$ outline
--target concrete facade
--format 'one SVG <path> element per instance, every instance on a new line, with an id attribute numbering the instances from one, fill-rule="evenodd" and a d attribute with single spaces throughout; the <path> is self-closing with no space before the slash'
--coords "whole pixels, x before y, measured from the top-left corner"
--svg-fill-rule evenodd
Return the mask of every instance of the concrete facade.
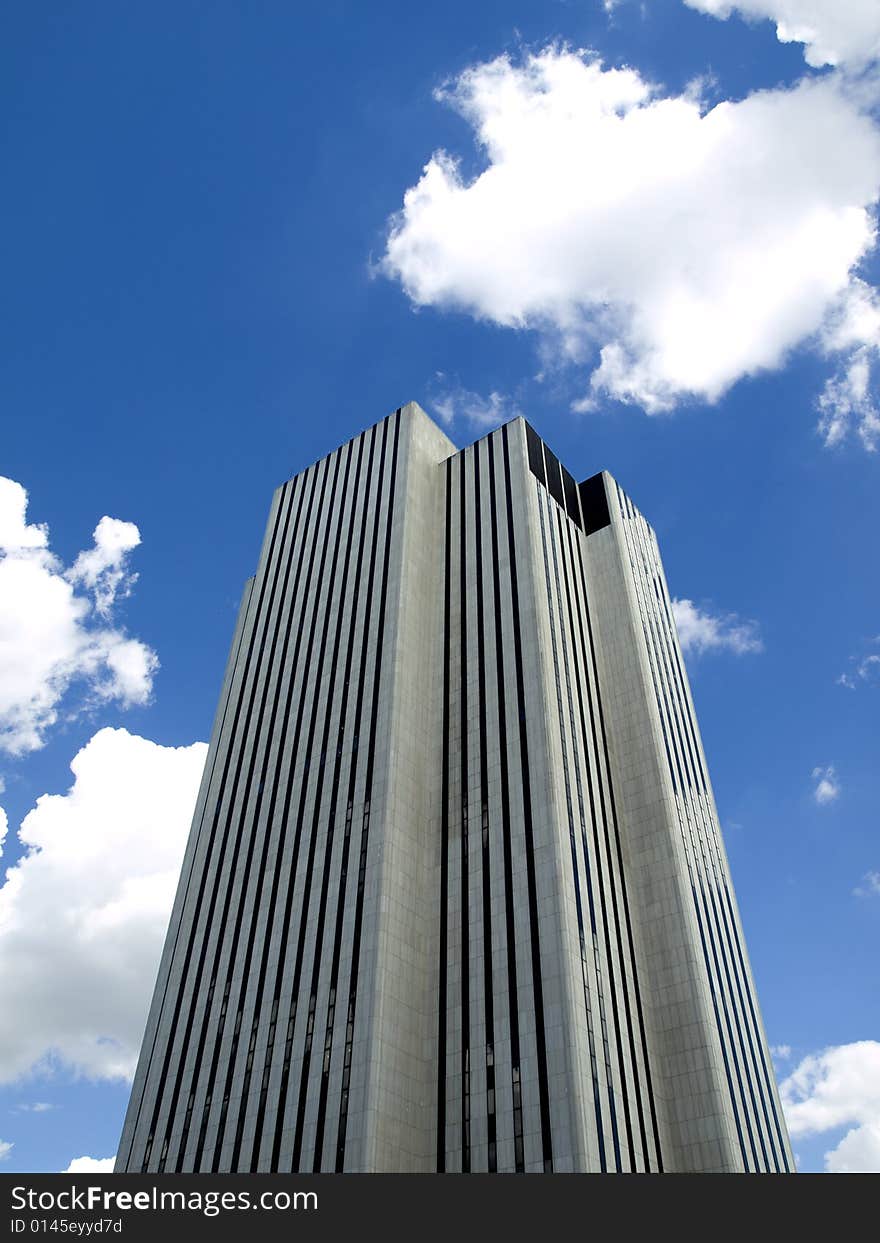
<path id="1" fill-rule="evenodd" d="M 117 1161 L 125 1171 L 786 1171 L 793 1165 L 654 532 L 605 472 L 578 485 L 522 419 L 513 421 L 462 452 L 412 403 L 277 489 L 256 574 L 245 590 Z"/>

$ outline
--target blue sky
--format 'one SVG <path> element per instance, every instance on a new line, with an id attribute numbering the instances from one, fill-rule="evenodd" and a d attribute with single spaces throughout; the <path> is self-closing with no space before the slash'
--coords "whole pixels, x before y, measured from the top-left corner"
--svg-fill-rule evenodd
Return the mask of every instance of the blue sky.
<path id="1" fill-rule="evenodd" d="M 6 6 L 0 50 L 3 262 L 0 485 L 0 800 L 8 821 L 0 915 L 0 1170 L 63 1170 L 72 1159 L 115 1152 L 136 1048 L 242 585 L 253 570 L 273 487 L 405 401 L 417 400 L 465 445 L 494 420 L 523 412 L 577 477 L 610 469 L 656 528 L 687 646 L 690 673 L 769 1038 L 775 1048 L 802 1170 L 880 1168 L 880 855 L 878 493 L 880 426 L 873 402 L 880 334 L 874 216 L 880 179 L 880 17 L 872 0 L 658 0 L 413 4 L 101 4 Z"/>

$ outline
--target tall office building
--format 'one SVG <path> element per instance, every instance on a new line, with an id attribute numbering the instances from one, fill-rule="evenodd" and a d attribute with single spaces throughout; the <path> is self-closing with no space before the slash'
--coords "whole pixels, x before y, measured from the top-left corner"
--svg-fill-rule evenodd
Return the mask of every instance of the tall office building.
<path id="1" fill-rule="evenodd" d="M 521 418 L 460 452 L 416 405 L 408 405 L 283 485 L 274 496 L 258 569 L 245 591 L 116 1166 L 125 1171 L 787 1171 L 793 1164 L 655 536 L 616 481 L 603 471 L 579 485 Z"/>

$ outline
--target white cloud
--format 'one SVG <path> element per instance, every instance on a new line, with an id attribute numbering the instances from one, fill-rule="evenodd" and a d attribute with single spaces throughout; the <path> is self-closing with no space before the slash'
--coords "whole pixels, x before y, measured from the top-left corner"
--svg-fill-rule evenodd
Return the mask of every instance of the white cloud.
<path id="1" fill-rule="evenodd" d="M 853 895 L 861 898 L 874 897 L 880 897 L 880 872 L 876 871 L 869 871 L 864 874 L 859 885 L 853 891 Z"/>
<path id="2" fill-rule="evenodd" d="M 880 6 L 876 0 L 683 0 L 688 7 L 722 19 L 728 19 L 734 12 L 747 19 L 769 19 L 775 22 L 777 38 L 784 43 L 799 43 L 804 45 L 804 56 L 808 64 L 817 68 L 825 65 L 862 67 L 880 56 Z"/>
<path id="3" fill-rule="evenodd" d="M 448 426 L 463 422 L 479 429 L 489 429 L 518 416 L 521 412 L 511 398 L 494 390 L 486 397 L 457 385 L 445 385 L 444 373 L 438 373 L 436 379 L 439 383 L 429 401 L 430 409 Z"/>
<path id="4" fill-rule="evenodd" d="M 856 689 L 859 684 L 866 683 L 877 683 L 880 678 L 880 656 L 876 653 L 871 653 L 860 658 L 852 658 L 853 668 L 851 672 L 844 672 L 836 679 L 837 683 L 851 689 Z M 874 644 L 880 643 L 880 635 L 873 639 Z"/>
<path id="5" fill-rule="evenodd" d="M 847 1126 L 852 1127 L 839 1144 L 824 1155 L 828 1172 L 880 1172 L 880 1042 L 862 1041 L 827 1049 L 804 1059 L 782 1084 L 780 1089 L 789 1130 L 793 1138 L 823 1133 Z"/>
<path id="6" fill-rule="evenodd" d="M 16 1106 L 16 1112 L 44 1113 L 52 1110 L 56 1107 L 47 1102 L 36 1102 L 32 1104 L 23 1103 Z"/>
<path id="7" fill-rule="evenodd" d="M 115 1155 L 107 1158 L 96 1158 L 85 1156 L 73 1159 L 68 1166 L 62 1173 L 113 1173 L 116 1158 Z"/>
<path id="8" fill-rule="evenodd" d="M 74 584 L 81 583 L 94 594 L 96 612 L 103 617 L 108 616 L 118 595 L 128 595 L 137 579 L 127 568 L 127 554 L 142 541 L 136 524 L 103 516 L 93 534 L 94 548 L 80 553 L 66 576 Z"/>
<path id="9" fill-rule="evenodd" d="M 818 430 L 826 446 L 832 448 L 844 441 L 854 426 L 865 450 L 875 452 L 880 441 L 880 416 L 871 394 L 870 385 L 875 358 L 873 352 L 865 346 L 855 352 L 826 383 L 817 401 L 820 416 Z"/>
<path id="10" fill-rule="evenodd" d="M 770 1050 L 772 1056 L 780 1060 L 788 1060 L 791 1056 L 792 1050 L 790 1045 L 784 1044 L 779 1044 L 781 1045 L 772 1046 Z"/>
<path id="11" fill-rule="evenodd" d="M 826 1168 L 829 1173 L 849 1173 L 880 1172 L 880 1119 L 860 1125 L 850 1130 L 836 1148 L 825 1155 Z"/>
<path id="12" fill-rule="evenodd" d="M 5 1160 L 14 1146 L 14 1144 L 10 1142 L 0 1140 L 0 1161 Z"/>
<path id="13" fill-rule="evenodd" d="M 854 430 L 866 451 L 875 452 L 880 442 L 880 417 L 872 390 L 872 383 L 880 354 L 880 299 L 873 288 L 854 277 L 847 293 L 827 319 L 820 335 L 820 346 L 827 356 L 838 356 L 839 360 L 835 373 L 828 379 L 817 401 L 819 416 L 818 430 L 828 448 L 839 446 Z"/>
<path id="14" fill-rule="evenodd" d="M 102 653 L 107 669 L 107 677 L 96 681 L 93 688 L 105 699 L 118 699 L 124 707 L 146 702 L 152 686 L 152 677 L 158 666 L 158 662 L 154 653 L 140 641 L 126 638 L 117 632 L 102 642 Z"/>
<path id="15" fill-rule="evenodd" d="M 25 818 L 18 833 L 27 853 L 8 872 L 0 893 L 0 1082 L 59 1064 L 90 1077 L 126 1078 L 133 1072 L 206 751 L 204 743 L 178 748 L 164 747 L 120 729 L 105 728 L 96 733 L 70 763 L 75 781 L 65 795 L 43 795 Z"/>
<path id="16" fill-rule="evenodd" d="M 69 712 L 81 711 L 96 702 L 114 700 L 124 707 L 148 702 L 158 661 L 154 652 L 139 640 L 128 637 L 122 628 L 105 624 L 117 596 L 126 594 L 134 580 L 127 567 L 127 554 L 141 539 L 134 524 L 103 517 L 94 532 L 95 548 L 80 554 L 68 571 L 49 549 L 47 526 L 26 523 L 27 493 L 18 482 L 0 477 L 0 750 L 16 756 L 43 747 L 47 730 L 57 721 L 62 702 L 74 687 L 81 693 L 78 705 L 64 704 Z"/>
<path id="17" fill-rule="evenodd" d="M 26 520 L 27 494 L 20 484 L 4 477 L 0 477 L 0 548 L 8 555 L 14 552 L 44 549 L 48 544 L 48 528 L 46 524 L 28 524 Z"/>
<path id="18" fill-rule="evenodd" d="M 516 65 L 507 56 L 469 68 L 437 95 L 469 121 L 485 160 L 485 170 L 468 182 L 454 156 L 437 150 L 391 223 L 381 270 L 399 280 L 415 305 L 455 308 L 503 326 L 538 330 L 546 357 L 593 366 L 588 392 L 575 408 L 590 409 L 601 393 L 659 413 L 690 397 L 714 403 L 737 379 L 781 366 L 792 349 L 805 343 L 839 358 L 851 390 L 827 394 L 822 418 L 834 424 L 833 403 L 856 403 L 845 419 L 842 404 L 833 433 L 842 439 L 846 418 L 863 428 L 863 441 L 874 437 L 866 406 L 856 409 L 859 368 L 874 357 L 875 292 L 857 278 L 856 267 L 875 245 L 874 205 L 880 180 L 880 132 L 848 86 L 833 75 L 803 81 L 791 89 L 766 90 L 706 110 L 693 91 L 667 97 L 631 69 L 606 69 L 588 54 L 550 47 Z"/>
<path id="19" fill-rule="evenodd" d="M 0 806 L 0 856 L 2 856 L 3 850 L 3 846 L 8 829 L 8 818 L 4 809 Z"/>
<path id="20" fill-rule="evenodd" d="M 756 622 L 739 619 L 736 614 L 714 614 L 697 606 L 690 599 L 672 599 L 672 611 L 683 652 L 698 655 L 710 650 L 727 649 L 739 655 L 759 652 L 764 650 Z"/>
<path id="21" fill-rule="evenodd" d="M 829 765 L 824 767 L 816 767 L 812 772 L 812 778 L 817 783 L 813 791 L 813 798 L 820 805 L 825 805 L 835 800 L 839 797 L 841 789 L 834 766 Z"/>

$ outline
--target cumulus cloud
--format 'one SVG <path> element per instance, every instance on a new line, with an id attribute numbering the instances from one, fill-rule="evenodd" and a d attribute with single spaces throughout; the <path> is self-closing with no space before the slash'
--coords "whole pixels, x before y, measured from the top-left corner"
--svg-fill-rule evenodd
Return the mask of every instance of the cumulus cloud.
<path id="1" fill-rule="evenodd" d="M 826 1154 L 826 1169 L 831 1173 L 849 1173 L 880 1172 L 880 1120 L 875 1120 L 851 1129 L 835 1149 Z"/>
<path id="2" fill-rule="evenodd" d="M 27 550 L 44 550 L 48 543 L 48 528 L 46 524 L 29 524 L 26 520 L 27 494 L 20 484 L 4 477 L 0 477 L 0 547 L 6 555 Z"/>
<path id="3" fill-rule="evenodd" d="M 518 416 L 521 412 L 511 398 L 494 390 L 484 397 L 457 384 L 448 384 L 443 373 L 437 373 L 434 391 L 429 400 L 429 407 L 449 427 L 456 423 L 466 423 L 478 429 L 490 429 Z"/>
<path id="4" fill-rule="evenodd" d="M 880 1043 L 869 1040 L 833 1047 L 805 1058 L 780 1087 L 787 1122 L 792 1138 L 820 1134 L 847 1126 L 851 1128 L 837 1146 L 825 1154 L 825 1167 L 830 1172 L 880 1172 Z"/>
<path id="5" fill-rule="evenodd" d="M 22 823 L 19 834 L 25 852 L 0 887 L 0 1083 L 57 1065 L 94 1078 L 125 1079 L 133 1072 L 206 751 L 204 743 L 178 748 L 164 747 L 120 729 L 105 728 L 96 733 L 70 763 L 75 781 L 65 795 L 42 795 Z"/>
<path id="6" fill-rule="evenodd" d="M 779 1044 L 781 1045 L 772 1046 L 770 1050 L 772 1056 L 780 1060 L 788 1060 L 791 1056 L 792 1050 L 790 1045 L 784 1044 Z"/>
<path id="7" fill-rule="evenodd" d="M 14 1145 L 10 1142 L 0 1140 L 0 1162 L 6 1159 Z"/>
<path id="8" fill-rule="evenodd" d="M 73 1159 L 62 1173 L 113 1173 L 116 1158 L 115 1155 L 107 1158 L 96 1158 L 85 1156 Z"/>
<path id="9" fill-rule="evenodd" d="M 129 591 L 135 579 L 128 569 L 127 554 L 141 539 L 134 524 L 103 517 L 94 532 L 95 547 L 80 554 L 68 570 L 50 550 L 47 525 L 27 523 L 27 491 L 14 480 L 0 478 L 0 750 L 18 756 L 44 746 L 46 732 L 57 721 L 62 702 L 71 714 L 99 702 L 114 701 L 125 707 L 148 702 L 158 661 L 155 653 L 139 640 L 128 637 L 121 627 L 107 624 L 115 600 Z M 67 696 L 75 687 L 80 693 L 78 703 L 72 704 Z"/>
<path id="10" fill-rule="evenodd" d="M 776 23 L 776 35 L 781 43 L 803 43 L 805 61 L 816 69 L 826 65 L 861 67 L 880 57 L 880 7 L 875 0 L 683 0 L 688 7 L 721 19 L 727 19 L 734 13 L 746 19 L 770 19 Z"/>
<path id="11" fill-rule="evenodd" d="M 738 655 L 761 652 L 763 645 L 756 622 L 741 619 L 735 614 L 715 614 L 699 607 L 688 598 L 672 599 L 672 611 L 683 653 L 698 655 L 711 650 L 726 649 Z"/>
<path id="12" fill-rule="evenodd" d="M 714 403 L 737 379 L 782 365 L 790 351 L 805 343 L 836 358 L 841 369 L 837 389 L 827 392 L 822 416 L 838 443 L 851 425 L 862 429 L 866 444 L 874 436 L 871 412 L 859 386 L 876 353 L 874 291 L 857 276 L 857 266 L 875 245 L 874 207 L 880 176 L 880 131 L 854 93 L 835 74 L 705 107 L 696 91 L 667 95 L 632 69 L 606 69 L 590 54 L 552 46 L 515 64 L 508 56 L 471 67 L 436 94 L 470 123 L 484 160 L 483 171 L 467 179 L 457 158 L 442 149 L 434 153 L 390 224 L 381 271 L 400 282 L 414 305 L 456 309 L 506 327 L 537 330 L 545 357 L 591 367 L 587 390 L 575 408 L 590 409 L 603 394 L 657 414 L 688 398 Z"/>
<path id="13" fill-rule="evenodd" d="M 812 771 L 812 778 L 816 783 L 812 796 L 818 805 L 825 805 L 836 800 L 840 794 L 840 786 L 834 766 L 830 765 L 825 767 L 819 766 Z"/>
<path id="14" fill-rule="evenodd" d="M 869 871 L 864 874 L 859 885 L 853 891 L 853 895 L 861 898 L 874 897 L 880 897 L 880 872 L 876 871 Z"/>
<path id="15" fill-rule="evenodd" d="M 4 809 L 0 806 L 0 856 L 2 856 L 3 850 L 3 846 L 8 829 L 8 818 Z"/>

